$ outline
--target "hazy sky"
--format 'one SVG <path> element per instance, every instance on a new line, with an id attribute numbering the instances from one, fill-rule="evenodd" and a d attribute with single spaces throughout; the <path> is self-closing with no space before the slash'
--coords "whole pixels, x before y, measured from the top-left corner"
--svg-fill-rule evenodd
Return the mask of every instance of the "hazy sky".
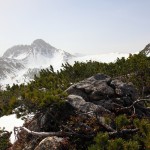
<path id="1" fill-rule="evenodd" d="M 31 44 L 33 40 L 40 38 L 51 44 L 53 46 L 57 48 L 65 50 L 72 53 L 99 54 L 101 53 L 114 52 L 132 52 L 140 50 L 144 48 L 146 44 L 150 43 L 150 0 L 0 0 L 0 55 L 9 48 L 17 44 Z"/>

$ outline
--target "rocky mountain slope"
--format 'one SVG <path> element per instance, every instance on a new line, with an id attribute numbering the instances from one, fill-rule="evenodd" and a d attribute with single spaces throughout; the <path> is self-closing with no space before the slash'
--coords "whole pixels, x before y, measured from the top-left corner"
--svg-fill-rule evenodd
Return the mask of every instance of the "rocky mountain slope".
<path id="1" fill-rule="evenodd" d="M 20 71 L 21 70 L 25 69 L 25 66 L 21 63 L 19 63 L 21 62 L 15 59 L 13 59 L 1 57 L 0 60 L 0 80 L 4 80 L 5 78 L 9 77 L 10 73 L 12 76 L 12 77 L 16 75 L 16 73 Z"/>
<path id="2" fill-rule="evenodd" d="M 136 101 L 138 97 L 138 93 L 133 84 L 129 83 L 125 83 L 118 79 L 113 79 L 107 75 L 101 74 L 97 74 L 93 76 L 77 83 L 68 88 L 66 91 L 68 95 L 64 104 L 64 105 L 56 109 L 53 104 L 49 108 L 45 113 L 38 113 L 32 121 L 26 122 L 25 127 L 20 127 L 16 128 L 16 132 L 18 133 L 18 137 L 20 137 L 16 143 L 15 142 L 11 149 L 26 150 L 39 150 L 48 149 L 57 150 L 62 149 L 66 150 L 73 149 L 86 149 L 92 142 L 93 137 L 99 132 L 103 132 L 104 134 L 108 133 L 108 141 L 111 141 L 106 146 L 113 142 L 118 138 L 123 138 L 128 140 L 123 142 L 125 147 L 129 144 L 128 139 L 133 140 L 132 137 L 137 134 L 143 135 L 143 130 L 139 129 L 133 124 L 135 118 L 136 122 L 137 121 L 136 117 L 150 117 L 150 110 L 143 105 L 145 104 L 141 101 Z M 119 114 L 123 119 L 119 118 L 121 123 L 119 125 L 119 120 L 117 121 Z M 30 132 L 30 130 L 34 131 L 36 132 Z M 127 122 L 127 118 L 129 119 Z"/>

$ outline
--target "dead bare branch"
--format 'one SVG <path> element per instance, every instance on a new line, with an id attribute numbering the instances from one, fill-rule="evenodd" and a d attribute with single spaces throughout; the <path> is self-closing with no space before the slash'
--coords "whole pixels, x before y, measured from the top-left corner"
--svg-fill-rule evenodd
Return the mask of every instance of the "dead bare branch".
<path id="1" fill-rule="evenodd" d="M 135 105 L 138 103 L 147 101 L 150 102 L 150 99 L 140 99 L 135 101 L 134 100 L 133 104 L 127 107 L 119 108 L 118 107 L 117 112 L 126 112 L 127 110 L 134 109 L 134 115 L 135 113 Z"/>
<path id="2" fill-rule="evenodd" d="M 82 138 L 92 138 L 96 135 L 92 134 L 94 135 L 89 134 L 91 135 L 82 135 L 77 133 L 67 132 L 62 131 L 56 132 L 38 132 L 32 131 L 28 129 L 25 127 L 15 127 L 15 131 L 24 131 L 28 133 L 29 134 L 36 135 L 34 136 L 46 137 L 50 136 L 65 137 L 70 137 L 74 136 Z M 113 132 L 108 132 L 109 137 L 111 138 L 122 137 L 126 135 L 135 133 L 139 131 L 139 129 L 137 128 L 133 129 L 124 129 L 120 131 L 113 130 Z"/>
<path id="3" fill-rule="evenodd" d="M 118 137 L 122 137 L 126 135 L 135 133 L 139 131 L 139 129 L 137 128 L 133 129 L 124 129 L 120 131 L 111 132 L 107 133 L 109 134 L 109 137 L 113 138 L 116 137 L 114 138 Z"/>
<path id="4" fill-rule="evenodd" d="M 28 133 L 29 134 L 31 134 L 37 136 L 46 137 L 50 136 L 65 137 L 70 137 L 74 136 L 82 138 L 91 138 L 95 136 L 93 135 L 86 135 L 80 134 L 73 132 L 66 132 L 62 131 L 54 132 L 38 132 L 32 131 L 28 129 L 25 127 L 15 127 L 14 130 L 20 132 L 20 131 L 24 131 Z"/>

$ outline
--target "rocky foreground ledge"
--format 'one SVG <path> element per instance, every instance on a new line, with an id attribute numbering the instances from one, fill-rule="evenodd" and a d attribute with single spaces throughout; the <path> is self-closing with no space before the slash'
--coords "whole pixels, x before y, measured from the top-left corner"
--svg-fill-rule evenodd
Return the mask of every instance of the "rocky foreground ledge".
<path id="1" fill-rule="evenodd" d="M 97 74 L 93 76 L 75 84 L 68 88 L 66 91 L 68 95 L 64 105 L 58 110 L 55 106 L 51 106 L 47 112 L 43 114 L 37 114 L 35 118 L 29 122 L 25 123 L 25 127 L 16 128 L 16 132 L 18 133 L 18 140 L 11 149 L 16 150 L 33 150 L 58 150 L 62 149 L 66 150 L 71 148 L 73 149 L 77 149 L 78 145 L 74 142 L 75 138 L 80 138 L 82 142 L 82 140 L 86 140 L 90 142 L 96 134 L 100 131 L 107 131 L 110 137 L 121 136 L 127 134 L 132 134 L 140 130 L 134 127 L 117 131 L 113 123 L 107 124 L 105 120 L 106 116 L 112 119 L 119 114 L 125 114 L 131 116 L 144 117 L 142 116 L 150 117 L 150 110 L 144 106 L 143 100 L 139 100 L 138 97 L 139 97 L 136 89 L 132 83 L 125 83 L 118 79 L 113 79 L 107 75 L 101 74 Z M 84 150 L 84 144 L 83 147 Z"/>

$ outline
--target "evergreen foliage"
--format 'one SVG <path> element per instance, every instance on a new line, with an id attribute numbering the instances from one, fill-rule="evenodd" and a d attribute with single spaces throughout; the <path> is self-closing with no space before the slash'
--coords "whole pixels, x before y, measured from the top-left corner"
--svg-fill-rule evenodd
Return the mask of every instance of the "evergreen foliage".
<path id="1" fill-rule="evenodd" d="M 85 63 L 81 62 L 77 62 L 72 66 L 68 63 L 62 65 L 62 70 L 55 72 L 52 66 L 48 69 L 42 69 L 39 74 L 39 76 L 35 76 L 35 80 L 27 85 L 22 84 L 20 85 L 13 85 L 11 88 L 8 84 L 6 91 L 0 91 L 0 116 L 12 113 L 13 110 L 18 107 L 19 112 L 22 112 L 22 114 L 32 112 L 47 112 L 50 106 L 55 105 L 56 110 L 62 107 L 65 101 L 66 95 L 65 90 L 70 86 L 75 83 L 91 76 L 98 73 L 103 73 L 109 75 L 114 78 L 118 77 L 127 82 L 132 82 L 137 88 L 139 92 L 140 97 L 144 97 L 148 93 L 150 93 L 150 58 L 141 53 L 139 54 L 130 55 L 126 60 L 125 58 L 117 59 L 116 62 L 107 64 L 93 61 L 89 61 Z M 90 150 L 120 150 L 136 150 L 144 148 L 149 150 L 150 146 L 150 123 L 149 119 L 134 118 L 130 118 L 125 115 L 120 115 L 115 118 L 113 123 L 117 130 L 119 130 L 130 127 L 136 127 L 140 129 L 140 131 L 134 135 L 130 135 L 125 137 L 120 137 L 112 139 L 109 136 L 107 132 L 102 131 L 97 127 L 97 123 L 93 124 L 93 128 L 96 128 L 97 135 L 94 139 L 94 141 L 88 143 L 86 147 Z M 0 143 L 3 147 L 5 147 L 5 143 L 7 146 L 7 142 L 4 138 Z M 77 118 L 72 121 L 72 124 L 76 124 Z M 110 121 L 107 116 L 106 120 L 111 124 L 112 121 Z M 90 121 L 87 120 L 86 124 L 90 124 Z M 80 128 L 79 131 L 83 132 Z M 4 143 L 3 146 L 1 143 Z M 4 149 L 0 147 L 0 149 Z"/>
<path id="2" fill-rule="evenodd" d="M 62 65 L 62 70 L 55 72 L 52 66 L 48 69 L 42 69 L 39 74 L 39 77 L 35 75 L 35 80 L 27 85 L 23 84 L 19 86 L 14 84 L 11 88 L 8 84 L 6 91 L 0 91 L 0 115 L 5 115 L 3 114 L 11 113 L 12 109 L 16 108 L 16 107 L 21 105 L 25 107 L 30 111 L 36 111 L 43 108 L 48 106 L 55 102 L 62 102 L 63 99 L 65 99 L 66 94 L 64 91 L 72 84 L 82 80 L 91 76 L 98 73 L 103 73 L 115 78 L 115 77 L 119 77 L 123 80 L 127 82 L 132 82 L 138 89 L 141 96 L 143 96 L 144 92 L 150 88 L 150 57 L 144 56 L 146 55 L 139 53 L 141 54 L 137 54 L 131 55 L 126 59 L 124 57 L 120 59 L 119 58 L 113 63 L 102 63 L 93 61 L 89 61 L 85 63 L 81 62 L 77 62 L 72 66 L 68 63 Z"/>
<path id="3" fill-rule="evenodd" d="M 139 150 L 144 149 L 148 150 L 150 147 L 150 120 L 148 119 L 140 119 L 136 118 L 136 119 L 131 118 L 127 118 L 125 115 L 121 115 L 116 117 L 115 122 L 116 127 L 118 126 L 121 128 L 128 128 L 130 124 L 130 127 L 134 126 L 135 127 L 139 128 L 139 132 L 133 135 L 128 135 L 124 137 L 120 138 L 110 138 L 106 132 L 102 132 L 98 133 L 94 140 L 95 144 L 91 145 L 89 148 L 89 150 Z"/>
<path id="4" fill-rule="evenodd" d="M 0 150 L 5 150 L 9 148 L 11 146 L 9 138 L 10 134 L 10 133 L 4 131 L 4 129 L 0 129 Z"/>

